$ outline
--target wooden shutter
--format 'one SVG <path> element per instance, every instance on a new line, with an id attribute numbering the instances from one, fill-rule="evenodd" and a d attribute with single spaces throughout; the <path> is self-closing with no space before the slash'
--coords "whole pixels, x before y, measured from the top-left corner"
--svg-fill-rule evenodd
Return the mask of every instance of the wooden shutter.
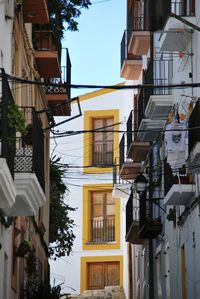
<path id="1" fill-rule="evenodd" d="M 96 242 L 105 242 L 114 241 L 115 239 L 115 201 L 112 197 L 112 193 L 107 191 L 103 191 L 105 192 L 92 192 L 92 203 L 91 208 L 92 206 L 91 215 L 91 241 Z"/>
<path id="2" fill-rule="evenodd" d="M 105 165 L 112 164 L 113 160 L 113 144 L 114 136 L 113 132 L 109 132 L 113 129 L 113 127 L 105 128 L 108 126 L 112 126 L 113 124 L 113 117 L 109 118 L 95 119 L 93 121 L 93 129 L 95 130 L 101 128 L 104 132 L 98 131 L 93 134 L 93 164 Z M 107 132 L 104 131 L 109 131 Z"/>
<path id="3" fill-rule="evenodd" d="M 104 277 L 103 273 L 104 271 L 103 267 L 103 263 L 89 263 L 88 266 L 88 289 L 93 290 L 97 289 L 101 289 L 104 288 Z"/>
<path id="4" fill-rule="evenodd" d="M 100 263 L 96 262 L 98 263 L 88 263 L 87 270 L 88 268 L 88 289 L 92 290 L 105 288 L 105 286 L 111 286 L 116 285 L 114 286 L 120 285 L 120 266 L 119 262 L 104 262 Z"/>
<path id="5" fill-rule="evenodd" d="M 119 262 L 112 262 L 108 263 L 105 263 L 105 286 L 113 286 L 120 285 L 120 275 L 119 266 Z"/>

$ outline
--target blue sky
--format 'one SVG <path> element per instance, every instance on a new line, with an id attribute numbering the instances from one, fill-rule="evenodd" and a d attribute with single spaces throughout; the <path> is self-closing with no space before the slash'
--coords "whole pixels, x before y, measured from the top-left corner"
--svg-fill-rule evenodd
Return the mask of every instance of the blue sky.
<path id="1" fill-rule="evenodd" d="M 107 85 L 116 84 L 125 80 L 120 77 L 120 45 L 123 33 L 125 29 L 126 11 L 126 4 L 125 0 L 111 0 L 107 1 L 97 0 L 91 0 L 94 4 L 87 10 L 83 10 L 81 15 L 78 20 L 79 24 L 79 32 L 66 32 L 63 42 L 63 47 L 68 47 L 72 66 L 72 84 L 84 84 Z M 51 280 L 52 284 L 65 283 L 65 276 L 62 276 L 62 271 L 58 271 L 57 262 L 51 261 Z M 57 141 L 64 146 L 60 148 L 61 152 L 58 152 L 57 147 L 54 153 L 59 156 L 64 155 L 66 143 L 70 141 L 61 139 Z M 72 89 L 72 97 L 92 91 L 91 89 Z M 64 265 L 65 258 L 59 261 Z M 52 139 L 52 147 L 54 148 L 55 145 Z M 65 284 L 62 286 L 67 287 Z M 68 125 L 63 125 L 64 127 Z"/>
<path id="2" fill-rule="evenodd" d="M 92 0 L 93 6 L 92 4 L 88 10 L 82 10 L 82 14 L 78 20 L 79 24 L 79 32 L 70 32 L 66 31 L 64 40 L 63 41 L 63 47 L 68 47 L 72 66 L 72 84 L 86 84 L 109 85 L 125 81 L 120 76 L 120 45 L 123 33 L 125 29 L 126 11 L 126 5 L 125 0 L 111 0 L 107 1 L 99 0 Z M 72 89 L 72 97 L 92 91 L 88 89 Z"/>

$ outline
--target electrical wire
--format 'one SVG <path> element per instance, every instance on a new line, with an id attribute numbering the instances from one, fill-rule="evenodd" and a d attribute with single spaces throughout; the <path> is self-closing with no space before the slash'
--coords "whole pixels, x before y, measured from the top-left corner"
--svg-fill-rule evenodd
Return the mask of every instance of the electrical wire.
<path id="1" fill-rule="evenodd" d="M 128 134 L 144 132 L 151 133 L 164 133 L 169 131 L 170 132 L 180 132 L 193 130 L 200 129 L 200 126 L 196 126 L 198 127 L 192 127 L 184 129 L 148 129 L 133 130 L 129 131 L 125 130 L 105 130 L 101 130 L 101 133 L 106 132 L 106 133 L 110 132 L 117 133 L 124 133 Z M 62 134 L 56 133 L 56 134 L 55 138 L 70 137 L 76 135 L 88 133 L 92 133 L 99 132 L 95 129 L 90 129 L 92 130 L 87 130 L 69 131 L 65 131 L 65 133 L 60 133 Z M 51 137 L 49 138 L 53 138 L 55 137 Z"/>
<path id="2" fill-rule="evenodd" d="M 55 87 L 57 86 L 61 87 L 65 87 L 68 86 L 68 87 L 76 89 L 81 88 L 86 88 L 91 89 L 89 88 L 95 89 L 93 88 L 118 90 L 135 89 L 153 89 L 168 88 L 175 89 L 184 88 L 188 88 L 193 87 L 191 88 L 196 88 L 200 87 L 200 83 L 177 83 L 165 85 L 144 84 L 126 85 L 96 85 L 78 84 L 58 83 L 49 83 L 25 79 L 18 77 L 5 73 L 6 76 L 9 80 L 14 81 L 17 83 L 32 84 L 37 85 L 48 86 L 50 85 Z M 2 77 L 1 73 L 0 77 Z"/>
<path id="3" fill-rule="evenodd" d="M 91 131 L 96 132 L 100 131 L 100 133 L 105 132 L 113 132 L 113 130 L 109 130 L 111 131 L 107 130 L 103 131 L 103 129 L 104 129 L 116 126 L 121 124 L 121 122 L 117 122 L 119 123 L 115 123 L 111 125 L 105 126 L 98 128 L 97 128 L 94 130 L 85 130 L 87 131 Z M 52 133 L 56 135 L 59 134 L 59 135 L 62 134 L 66 134 L 66 132 L 61 133 L 55 132 L 54 131 L 52 128 Z"/>

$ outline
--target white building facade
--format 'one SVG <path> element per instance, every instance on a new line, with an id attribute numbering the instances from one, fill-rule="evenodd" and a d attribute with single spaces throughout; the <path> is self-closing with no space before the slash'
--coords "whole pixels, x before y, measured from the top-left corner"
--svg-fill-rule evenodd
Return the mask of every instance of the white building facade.
<path id="1" fill-rule="evenodd" d="M 122 90 L 110 90 L 104 89 L 92 92 L 79 97 L 82 114 L 82 116 L 70 121 L 67 125 L 67 130 L 72 133 L 64 139 L 67 141 L 59 143 L 55 150 L 54 154 L 58 151 L 57 155 L 62 154 L 62 162 L 69 165 L 66 175 L 66 183 L 69 187 L 70 191 L 68 197 L 69 205 L 77 209 L 69 215 L 75 222 L 75 226 L 73 231 L 76 237 L 71 255 L 62 259 L 51 265 L 53 273 L 60 273 L 60 278 L 70 293 L 80 294 L 87 290 L 94 290 L 103 289 L 107 286 L 120 286 L 124 288 L 126 294 L 128 294 L 129 288 L 128 282 L 127 245 L 125 241 L 125 206 L 127 198 L 127 192 L 124 199 L 112 196 L 113 176 L 113 166 L 119 162 L 119 142 L 120 130 L 127 130 L 124 125 L 127 114 L 132 107 L 133 99 L 133 90 L 124 89 Z M 79 134 L 72 134 L 78 130 Z M 54 279 L 59 279 L 56 275 Z"/>

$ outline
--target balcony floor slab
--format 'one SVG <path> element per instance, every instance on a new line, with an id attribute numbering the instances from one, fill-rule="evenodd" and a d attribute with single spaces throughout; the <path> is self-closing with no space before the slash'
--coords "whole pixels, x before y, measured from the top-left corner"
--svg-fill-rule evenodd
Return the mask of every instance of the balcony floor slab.
<path id="1" fill-rule="evenodd" d="M 169 205 L 186 205 L 194 198 L 195 194 L 195 185 L 193 184 L 174 184 L 166 195 L 164 199 L 164 204 Z"/>
<path id="2" fill-rule="evenodd" d="M 44 203 L 46 199 L 43 191 L 41 187 L 35 174 L 33 173 L 16 173 L 15 176 L 16 196 L 16 200 L 14 205 L 10 211 L 8 216 L 35 216 L 37 213 L 39 209 Z"/>

